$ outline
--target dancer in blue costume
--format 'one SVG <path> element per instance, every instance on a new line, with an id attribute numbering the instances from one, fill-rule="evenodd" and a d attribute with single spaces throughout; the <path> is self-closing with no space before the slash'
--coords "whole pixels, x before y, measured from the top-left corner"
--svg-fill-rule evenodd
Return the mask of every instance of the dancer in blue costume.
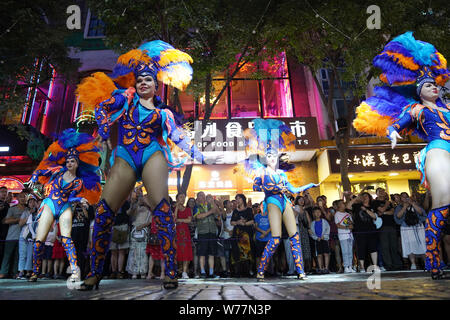
<path id="1" fill-rule="evenodd" d="M 295 194 L 319 185 L 313 183 L 300 187 L 293 187 L 289 182 L 285 172 L 293 169 L 294 165 L 287 163 L 286 154 L 280 154 L 280 151 L 292 151 L 295 145 L 295 138 L 290 129 L 282 121 L 271 119 L 266 120 L 260 119 L 253 119 L 254 128 L 245 132 L 247 151 L 251 156 L 244 163 L 245 170 L 254 177 L 253 191 L 264 191 L 265 197 L 263 204 L 263 214 L 268 214 L 272 238 L 267 242 L 258 267 L 257 277 L 258 281 L 264 281 L 264 273 L 268 263 L 279 245 L 283 222 L 289 235 L 290 245 L 296 268 L 298 279 L 306 279 L 303 264 L 303 260 L 299 236 L 291 203 L 285 193 L 289 192 Z"/>
<path id="2" fill-rule="evenodd" d="M 355 128 L 359 131 L 389 137 L 393 148 L 397 145 L 397 140 L 402 139 L 399 133 L 405 134 L 411 131 L 429 143 L 416 159 L 416 165 L 422 176 L 421 181 L 430 191 L 432 196 L 432 208 L 428 214 L 425 231 L 427 248 L 426 257 L 426 269 L 430 271 L 433 279 L 441 279 L 444 275 L 444 263 L 440 261 L 440 246 L 441 234 L 449 215 L 450 193 L 450 105 L 443 103 L 439 96 L 440 91 L 439 86 L 444 86 L 449 79 L 450 75 L 445 58 L 431 44 L 414 39 L 411 31 L 397 37 L 387 44 L 382 52 L 374 58 L 373 65 L 383 70 L 380 79 L 387 84 L 375 89 L 375 96 L 368 99 L 357 108 L 358 117 L 354 121 Z"/>
<path id="3" fill-rule="evenodd" d="M 172 149 L 175 144 L 200 163 L 204 163 L 205 159 L 181 127 L 173 112 L 155 94 L 158 87 L 158 80 L 182 90 L 188 85 L 192 77 L 192 58 L 187 54 L 174 48 L 165 42 L 157 40 L 149 42 L 119 57 L 112 74 L 108 76 L 103 73 L 96 73 L 85 79 L 78 87 L 78 96 L 81 102 L 89 106 L 94 106 L 100 137 L 107 142 L 110 135 L 110 127 L 116 120 L 119 126 L 118 143 L 112 168 L 104 187 L 101 200 L 96 211 L 91 252 L 91 270 L 80 290 L 90 290 L 98 285 L 100 281 L 106 254 L 109 249 L 112 228 L 115 215 L 135 185 L 136 181 L 142 180 L 147 189 L 165 260 L 165 272 L 164 287 L 168 289 L 176 288 L 178 284 L 176 276 L 177 270 L 176 262 L 175 227 L 173 216 L 168 199 L 168 176 L 169 170 L 182 166 L 184 161 L 176 163 L 172 156 Z"/>
<path id="4" fill-rule="evenodd" d="M 32 189 L 37 181 L 45 187 L 47 197 L 42 202 L 37 218 L 39 223 L 36 234 L 33 255 L 33 274 L 28 281 L 35 282 L 40 274 L 45 240 L 54 220 L 59 221 L 62 243 L 72 270 L 71 282 L 80 281 L 80 270 L 77 264 L 77 257 L 75 247 L 71 238 L 72 220 L 72 213 L 71 203 L 76 202 L 89 203 L 93 205 L 97 203 L 101 195 L 100 177 L 97 173 L 100 156 L 97 144 L 90 135 L 77 132 L 73 129 L 67 129 L 60 135 L 59 139 L 48 148 L 43 159 L 33 174 L 28 187 Z"/>

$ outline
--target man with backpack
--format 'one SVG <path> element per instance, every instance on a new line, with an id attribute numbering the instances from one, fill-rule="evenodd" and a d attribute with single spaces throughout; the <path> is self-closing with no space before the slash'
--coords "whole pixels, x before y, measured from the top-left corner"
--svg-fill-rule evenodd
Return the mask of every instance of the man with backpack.
<path id="1" fill-rule="evenodd" d="M 421 207 L 412 199 L 409 196 L 406 192 L 402 192 L 400 196 L 401 198 L 400 204 L 395 208 L 394 217 L 395 222 L 400 225 L 402 250 L 403 258 L 408 258 L 411 264 L 410 270 L 416 270 L 416 256 L 418 255 L 424 258 L 426 247 L 424 222 L 426 221 L 426 211 Z"/>

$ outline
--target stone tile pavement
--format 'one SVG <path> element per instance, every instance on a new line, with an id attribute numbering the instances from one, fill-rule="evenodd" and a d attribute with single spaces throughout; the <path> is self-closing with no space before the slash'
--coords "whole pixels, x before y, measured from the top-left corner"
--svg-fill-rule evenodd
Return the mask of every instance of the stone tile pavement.
<path id="1" fill-rule="evenodd" d="M 192 301 L 205 300 L 255 301 L 260 300 L 401 300 L 419 299 L 424 300 L 450 299 L 450 279 L 445 279 L 438 281 L 433 281 L 427 272 L 419 271 L 399 271 L 397 272 L 383 272 L 379 274 L 360 273 L 346 274 L 312 275 L 305 281 L 299 281 L 294 277 L 270 278 L 262 283 L 250 278 L 230 279 L 196 279 L 180 280 L 178 289 L 172 290 L 163 290 L 160 280 L 102 280 L 99 291 L 82 292 L 68 288 L 66 281 L 62 280 L 42 280 L 32 284 L 22 280 L 5 279 L 0 280 L 0 300 L 188 300 Z"/>

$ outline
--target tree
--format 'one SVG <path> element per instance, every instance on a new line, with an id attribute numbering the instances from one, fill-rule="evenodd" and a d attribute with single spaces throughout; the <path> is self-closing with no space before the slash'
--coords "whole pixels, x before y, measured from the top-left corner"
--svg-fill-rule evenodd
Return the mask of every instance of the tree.
<path id="1" fill-rule="evenodd" d="M 230 84 L 232 79 L 244 65 L 251 61 L 265 58 L 263 49 L 266 42 L 260 31 L 267 25 L 268 15 L 274 8 L 274 3 L 270 8 L 271 1 L 266 2 L 229 0 L 231 1 L 213 0 L 171 1 L 173 0 L 142 1 L 132 6 L 127 1 L 117 0 L 113 5 L 107 2 L 89 1 L 89 5 L 105 23 L 106 44 L 122 53 L 138 46 L 143 42 L 158 39 L 171 43 L 175 47 L 185 49 L 193 58 L 194 75 L 188 91 L 197 98 L 205 96 L 205 114 L 204 121 L 208 121 L 214 108 Z M 183 179 L 183 184 L 178 183 L 178 192 L 186 192 L 189 183 L 192 166 L 187 166 Z M 215 74 L 226 72 L 227 81 L 218 85 L 213 86 L 213 78 Z M 178 111 L 182 111 L 177 89 L 174 93 L 171 103 L 176 106 Z M 214 90 L 220 91 L 218 95 L 212 99 L 211 95 Z"/>
<path id="2" fill-rule="evenodd" d="M 32 94 L 37 90 L 38 82 L 42 83 L 49 80 L 52 75 L 51 65 L 58 69 L 58 73 L 70 79 L 77 71 L 78 63 L 68 57 L 68 48 L 64 42 L 71 31 L 66 28 L 66 8 L 74 2 L 66 0 L 54 2 L 43 0 L 17 2 L 8 0 L 2 2 L 2 9 L 0 16 L 0 111 L 5 112 L 9 110 L 16 114 L 20 114 L 26 101 L 27 93 L 30 89 Z"/>
<path id="3" fill-rule="evenodd" d="M 354 1 L 336 0 L 329 3 L 318 1 L 311 3 L 307 0 L 300 1 L 285 0 L 277 8 L 277 19 L 280 23 L 267 31 L 266 38 L 282 47 L 292 56 L 297 57 L 298 61 L 306 66 L 312 73 L 327 113 L 341 160 L 340 171 L 343 190 L 350 191 L 351 187 L 348 175 L 348 149 L 355 110 L 366 90 L 368 81 L 378 74 L 370 62 L 382 49 L 384 45 L 394 37 L 409 30 L 415 31 L 416 38 L 433 43 L 445 55 L 449 52 L 448 35 L 449 18 L 447 5 L 443 0 L 439 3 L 433 2 L 433 8 L 427 7 L 431 2 L 422 0 L 408 1 L 377 1 L 381 14 L 381 29 L 368 30 L 367 20 L 371 17 L 367 12 L 368 4 L 364 1 Z M 337 116 L 333 110 L 333 99 L 338 98 L 342 99 L 347 113 L 343 124 L 336 128 Z M 329 71 L 329 90 L 324 90 L 318 78 L 318 72 L 321 67 Z M 350 84 L 344 87 L 344 83 Z"/>

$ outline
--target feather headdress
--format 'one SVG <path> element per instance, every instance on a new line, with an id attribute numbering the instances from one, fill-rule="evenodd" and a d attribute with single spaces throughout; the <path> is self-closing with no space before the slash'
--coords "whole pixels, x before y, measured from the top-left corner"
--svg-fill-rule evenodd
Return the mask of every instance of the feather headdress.
<path id="1" fill-rule="evenodd" d="M 282 121 L 274 119 L 253 119 L 254 127 L 250 129 L 246 129 L 244 132 L 247 160 L 246 158 L 239 166 L 242 168 L 251 176 L 255 175 L 257 171 L 265 166 L 265 156 L 269 153 L 274 153 L 278 155 L 281 153 L 295 150 L 295 142 L 296 138 L 289 127 Z M 280 169 L 287 171 L 292 170 L 295 166 L 284 161 L 280 161 Z"/>
<path id="2" fill-rule="evenodd" d="M 414 39 L 411 30 L 395 38 L 386 45 L 381 53 L 374 58 L 373 65 L 381 69 L 380 79 L 385 85 L 375 88 L 375 95 L 361 103 L 356 110 L 357 116 L 353 124 L 358 131 L 381 136 L 386 136 L 388 126 L 404 113 L 409 112 L 412 104 L 420 102 L 417 92 L 425 82 L 432 81 L 443 87 L 450 78 L 450 73 L 447 67 L 447 60 L 435 48 L 432 44 Z M 438 99 L 437 104 L 444 107 L 442 101 Z M 420 135 L 415 129 L 413 133 Z"/>
<path id="3" fill-rule="evenodd" d="M 91 204 L 98 203 L 101 193 L 100 177 L 97 173 L 99 166 L 100 155 L 98 146 L 93 137 L 88 134 L 76 132 L 74 129 L 67 129 L 61 133 L 57 141 L 53 142 L 46 151 L 42 160 L 34 172 L 45 171 L 51 171 L 55 172 L 62 168 L 69 157 L 75 157 L 78 161 L 77 177 L 83 179 L 83 187 L 78 197 L 84 197 Z M 50 182 L 52 176 L 41 176 L 37 180 L 44 185 Z"/>
<path id="4" fill-rule="evenodd" d="M 114 90 L 119 89 L 125 89 L 135 86 L 137 76 L 141 73 L 148 73 L 152 75 L 154 79 L 184 91 L 192 79 L 193 71 L 191 65 L 193 59 L 187 54 L 160 40 L 155 40 L 143 44 L 138 48 L 130 51 L 120 56 L 111 74 L 107 75 L 102 72 L 98 72 L 89 77 L 85 78 L 77 88 L 77 94 L 79 102 L 83 103 L 85 108 L 92 110 L 101 102 L 110 98 Z"/>

